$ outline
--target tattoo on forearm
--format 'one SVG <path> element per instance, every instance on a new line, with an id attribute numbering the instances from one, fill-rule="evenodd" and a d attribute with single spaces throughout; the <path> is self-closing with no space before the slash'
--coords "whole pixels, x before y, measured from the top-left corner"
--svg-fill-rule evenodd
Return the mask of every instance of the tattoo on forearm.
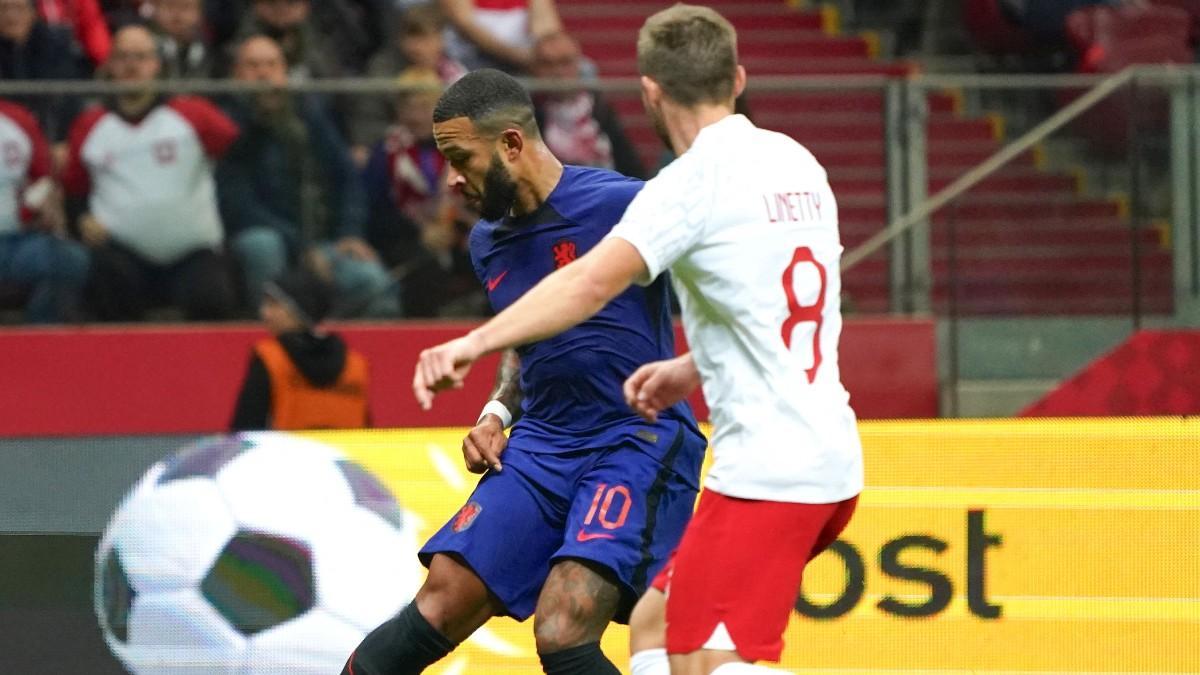
<path id="1" fill-rule="evenodd" d="M 491 398 L 500 401 L 512 413 L 514 421 L 520 417 L 522 396 L 520 385 L 520 360 L 515 350 L 509 349 L 502 354 L 496 376 L 496 381 Z"/>

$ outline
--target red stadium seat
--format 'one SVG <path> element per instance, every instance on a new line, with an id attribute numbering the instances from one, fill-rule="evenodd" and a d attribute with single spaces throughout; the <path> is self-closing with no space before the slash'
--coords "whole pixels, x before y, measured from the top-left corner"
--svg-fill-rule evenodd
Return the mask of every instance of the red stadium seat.
<path id="1" fill-rule="evenodd" d="M 1191 18 L 1191 42 L 1195 44 L 1200 41 L 1200 0 L 1152 0 L 1153 4 L 1166 7 L 1170 7 L 1187 12 Z"/>

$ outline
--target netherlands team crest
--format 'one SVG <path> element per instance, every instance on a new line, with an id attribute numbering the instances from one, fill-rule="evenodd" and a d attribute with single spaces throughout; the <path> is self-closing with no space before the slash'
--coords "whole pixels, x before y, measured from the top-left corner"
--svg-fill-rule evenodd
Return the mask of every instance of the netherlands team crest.
<path id="1" fill-rule="evenodd" d="M 574 241 L 567 239 L 561 239 L 552 244 L 552 251 L 555 269 L 559 269 L 574 261 L 577 257 L 577 247 Z"/>
<path id="2" fill-rule="evenodd" d="M 475 502 L 469 502 L 461 508 L 455 516 L 452 523 L 452 530 L 456 533 L 461 532 L 469 528 L 475 521 L 478 516 L 483 510 L 481 505 Z"/>

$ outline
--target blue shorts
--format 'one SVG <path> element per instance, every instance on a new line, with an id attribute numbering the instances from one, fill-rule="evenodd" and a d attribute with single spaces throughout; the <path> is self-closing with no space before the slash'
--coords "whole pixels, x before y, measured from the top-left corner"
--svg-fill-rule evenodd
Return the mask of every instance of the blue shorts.
<path id="1" fill-rule="evenodd" d="M 703 456 L 708 442 L 694 428 L 673 420 L 661 420 L 654 425 L 640 424 L 625 434 L 603 434 L 614 446 L 554 453 L 541 451 L 545 438 L 528 439 L 515 432 L 502 456 L 503 471 L 485 473 L 464 507 L 429 540 L 418 555 L 427 567 L 435 553 L 453 554 L 467 564 L 506 607 L 508 615 L 523 621 L 534 613 L 539 593 L 554 562 L 568 558 L 590 561 L 610 570 L 623 595 L 615 620 L 625 623 L 635 602 L 678 544 L 695 505 L 698 459 Z"/>

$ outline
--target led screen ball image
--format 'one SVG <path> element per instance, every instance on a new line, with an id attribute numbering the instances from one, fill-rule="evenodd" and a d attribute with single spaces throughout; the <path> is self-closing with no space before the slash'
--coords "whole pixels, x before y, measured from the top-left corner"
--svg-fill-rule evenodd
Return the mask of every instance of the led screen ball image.
<path id="1" fill-rule="evenodd" d="M 285 434 L 249 433 L 198 442 L 154 465 L 126 497 L 110 521 L 96 553 L 95 606 L 105 640 L 118 659 L 135 675 L 189 673 L 288 674 L 335 673 L 365 634 L 400 609 L 414 594 L 420 580 L 414 528 L 391 492 L 364 468 L 325 444 Z"/>

